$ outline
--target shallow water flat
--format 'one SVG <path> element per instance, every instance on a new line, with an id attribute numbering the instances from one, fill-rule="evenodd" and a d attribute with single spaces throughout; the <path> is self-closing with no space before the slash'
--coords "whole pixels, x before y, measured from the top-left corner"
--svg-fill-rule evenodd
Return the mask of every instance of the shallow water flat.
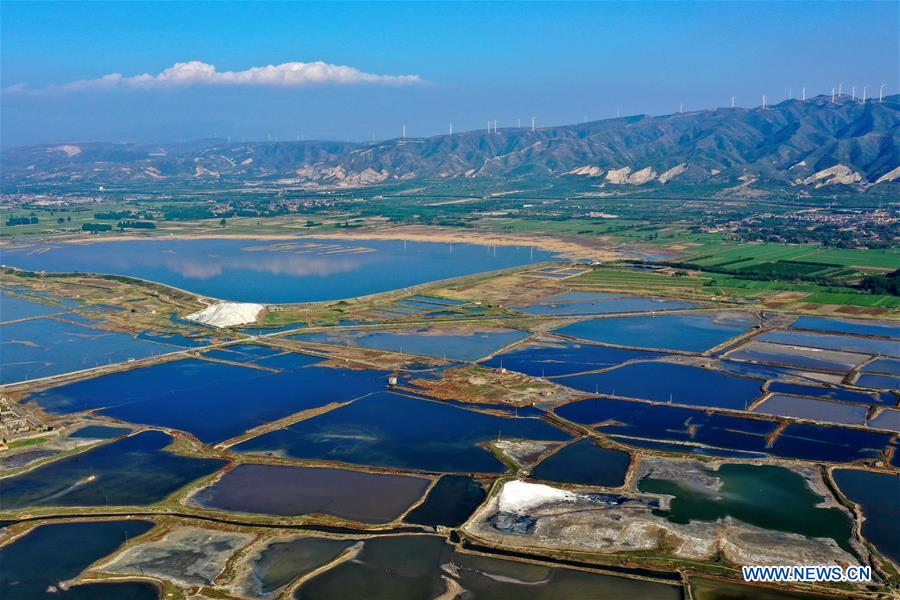
<path id="1" fill-rule="evenodd" d="M 36 245 L 4 251 L 6 263 L 23 269 L 59 272 L 97 272 L 134 276 L 226 300 L 268 303 L 282 303 L 336 300 L 404 288 L 437 280 L 550 260 L 555 255 L 539 249 L 499 246 L 492 252 L 486 252 L 487 247 L 470 244 L 447 244 L 426 242 L 339 240 L 307 238 L 280 241 L 237 239 L 158 239 L 41 246 L 42 252 L 34 252 Z"/>
<path id="2" fill-rule="evenodd" d="M 556 329 L 555 333 L 594 342 L 641 348 L 701 352 L 717 346 L 746 331 L 758 323 L 753 315 L 726 313 L 722 314 L 681 314 L 604 318 L 578 322 Z"/>
<path id="3" fill-rule="evenodd" d="M 0 353 L 4 357 L 0 366 L 0 383 L 10 383 L 65 373 L 112 363 L 122 362 L 131 358 L 141 358 L 175 351 L 181 349 L 175 346 L 140 339 L 124 333 L 107 331 L 49 318 L 38 318 L 32 320 L 0 325 Z"/>
<path id="4" fill-rule="evenodd" d="M 791 417 L 845 425 L 865 425 L 868 406 L 848 404 L 834 401 L 776 394 L 769 397 L 761 404 L 754 408 L 754 412 L 778 416 Z"/>
<path id="5" fill-rule="evenodd" d="M 900 410 L 896 409 L 886 409 L 881 411 L 878 415 L 868 420 L 867 424 L 871 427 L 896 432 L 900 432 Z"/>
<path id="6" fill-rule="evenodd" d="M 144 533 L 154 526 L 151 522 L 135 520 L 60 523 L 39 526 L 9 545 L 0 548 L 0 597 L 10 600 L 18 599 L 59 598 L 66 600 L 146 600 L 159 598 L 158 590 L 154 585 L 143 582 L 129 582 L 90 584 L 71 587 L 67 590 L 57 589 L 58 583 L 75 577 L 96 561 L 113 552 L 128 540 Z"/>
<path id="7" fill-rule="evenodd" d="M 476 360 L 506 346 L 529 336 L 529 332 L 520 330 L 500 328 L 484 328 L 467 330 L 458 328 L 437 328 L 422 327 L 411 329 L 394 329 L 387 331 L 328 332 L 304 334 L 290 337 L 299 341 L 322 343 L 358 345 L 367 348 L 423 355 L 468 361 Z"/>
<path id="8" fill-rule="evenodd" d="M 447 404 L 386 392 L 368 396 L 343 407 L 245 442 L 235 447 L 236 452 L 275 453 L 300 458 L 339 461 L 355 464 L 418 469 L 439 472 L 503 472 L 504 465 L 478 445 L 498 437 L 549 440 L 568 439 L 568 435 L 537 418 L 505 418 L 454 407 Z"/>
<path id="9" fill-rule="evenodd" d="M 895 340 L 874 339 L 833 333 L 816 333 L 796 331 L 773 331 L 761 335 L 758 339 L 762 341 L 786 345 L 792 345 L 830 350 L 871 354 L 879 354 L 891 357 L 900 357 L 900 343 Z"/>
<path id="10" fill-rule="evenodd" d="M 728 353 L 728 358 L 733 359 L 771 363 L 804 369 L 816 369 L 846 372 L 864 363 L 869 357 L 863 354 L 830 350 L 800 347 L 760 341 L 753 341 L 733 351 Z"/>
<path id="11" fill-rule="evenodd" d="M 900 507 L 897 502 L 900 497 L 900 476 L 896 473 L 880 473 L 850 469 L 835 469 L 833 473 L 834 480 L 841 492 L 851 500 L 859 505 L 865 518 L 862 524 L 862 532 L 866 539 L 875 545 L 878 550 L 892 560 L 895 564 L 900 565 Z"/>
<path id="12" fill-rule="evenodd" d="M 868 373 L 879 373 L 883 374 L 896 375 L 900 376 L 900 359 L 882 358 L 878 358 L 873 361 L 862 368 L 862 371 Z"/>
<path id="13" fill-rule="evenodd" d="M 626 452 L 596 445 L 589 438 L 567 446 L 539 463 L 530 473 L 530 478 L 557 482 L 609 487 L 617 487 L 623 484 L 631 462 L 631 456 Z"/>
<path id="14" fill-rule="evenodd" d="M 789 327 L 793 329 L 802 329 L 862 335 L 870 335 L 900 338 L 900 325 L 885 322 L 850 320 L 811 316 L 801 316 Z"/>
<path id="15" fill-rule="evenodd" d="M 859 376 L 855 383 L 857 386 L 890 391 L 895 390 L 900 391 L 900 376 L 878 374 L 864 373 Z"/>
<path id="16" fill-rule="evenodd" d="M 665 362 L 648 362 L 631 364 L 606 372 L 567 376 L 553 379 L 558 383 L 591 393 L 605 394 L 679 404 L 743 409 L 761 394 L 761 380 L 740 377 L 709 369 Z"/>
<path id="17" fill-rule="evenodd" d="M 260 365 L 285 370 L 276 372 L 197 359 L 181 360 L 113 374 L 42 391 L 29 397 L 51 413 L 69 413 L 99 408 L 102 414 L 130 422 L 171 427 L 191 432 L 204 442 L 219 442 L 259 425 L 307 409 L 338 401 L 347 401 L 385 387 L 387 373 L 379 371 L 340 369 L 316 366 L 322 358 L 290 353 L 258 359 Z"/>
<path id="18" fill-rule="evenodd" d="M 220 510 L 247 513 L 256 513 L 283 516 L 296 516 L 320 513 L 360 522 L 383 523 L 392 521 L 423 495 L 432 481 L 422 477 L 369 473 L 344 469 L 282 466 L 255 464 L 242 464 L 227 473 L 216 483 L 202 490 L 192 497 L 191 502 L 200 506 Z"/>
<path id="19" fill-rule="evenodd" d="M 297 537 L 297 538 L 274 542 L 266 546 L 259 554 L 255 562 L 255 566 L 246 585 L 252 597 L 272 597 L 282 588 L 298 577 L 310 572 L 326 564 L 359 541 L 352 539 L 338 539 L 308 536 Z"/>
<path id="20" fill-rule="evenodd" d="M 29 299 L 0 292 L 0 323 L 4 323 L 21 319 L 48 315 L 65 311 L 64 308 L 34 301 Z"/>
<path id="21" fill-rule="evenodd" d="M 533 315 L 586 315 L 670 310 L 690 308 L 697 307 L 692 302 L 661 299 L 657 298 L 608 294 L 594 294 L 579 292 L 573 292 L 550 298 L 539 303 L 521 307 L 517 310 Z"/>
<path id="22" fill-rule="evenodd" d="M 213 472 L 224 465 L 226 461 L 217 459 L 200 459 L 176 455 L 163 449 L 172 442 L 172 437 L 159 431 L 150 430 L 74 455 L 56 460 L 32 470 L 3 480 L 3 509 L 17 509 L 29 506 L 89 506 L 144 505 L 159 501 L 189 482 Z"/>
<path id="23" fill-rule="evenodd" d="M 496 355 L 481 364 L 497 368 L 501 367 L 538 377 L 567 375 L 616 366 L 630 360 L 654 359 L 663 355 L 658 353 L 574 342 L 560 339 L 555 340 L 545 339 L 538 342 L 530 342 L 518 345 L 505 352 Z"/>
<path id="24" fill-rule="evenodd" d="M 849 402 L 872 404 L 896 404 L 896 399 L 892 398 L 887 395 L 874 393 L 867 393 L 840 387 L 826 387 L 775 381 L 769 383 L 768 388 L 769 392 L 805 396 L 820 397 Z"/>

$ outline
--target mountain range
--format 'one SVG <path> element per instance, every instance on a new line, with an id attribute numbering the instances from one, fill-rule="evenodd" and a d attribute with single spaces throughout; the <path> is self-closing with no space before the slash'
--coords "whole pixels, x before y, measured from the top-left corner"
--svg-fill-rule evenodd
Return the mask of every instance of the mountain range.
<path id="1" fill-rule="evenodd" d="M 760 183 L 817 188 L 834 184 L 862 188 L 900 182 L 900 153 L 898 149 L 900 96 L 894 95 L 881 102 L 819 96 L 806 101 L 790 100 L 765 108 L 722 108 L 657 116 L 640 115 L 571 125 L 539 128 L 499 128 L 495 133 L 484 130 L 420 138 L 401 138 L 371 143 L 313 141 L 233 143 L 217 140 L 170 144 L 90 143 L 73 142 L 6 149 L 1 154 L 4 185 L 69 183 L 116 184 L 144 182 L 208 184 L 262 182 L 317 186 L 352 186 L 419 179 L 486 177 L 586 177 L 603 186 L 666 185 L 670 183 Z"/>

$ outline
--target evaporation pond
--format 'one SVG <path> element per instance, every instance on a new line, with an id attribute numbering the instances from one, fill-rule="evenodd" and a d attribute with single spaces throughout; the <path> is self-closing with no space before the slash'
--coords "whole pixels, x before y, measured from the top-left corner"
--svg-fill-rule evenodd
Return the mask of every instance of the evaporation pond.
<path id="1" fill-rule="evenodd" d="M 0 292 L 0 323 L 41 316 L 62 312 L 64 312 L 64 308 L 41 303 L 28 299 Z"/>
<path id="2" fill-rule="evenodd" d="M 900 326 L 886 322 L 854 321 L 812 316 L 800 316 L 789 328 L 793 329 L 803 329 L 862 335 L 868 335 L 900 338 Z"/>
<path id="3" fill-rule="evenodd" d="M 628 296 L 601 293 L 595 294 L 580 292 L 572 292 L 545 300 L 538 304 L 529 305 L 518 309 L 523 312 L 534 315 L 583 315 L 667 310 L 691 308 L 696 306 L 693 302 L 669 300 L 648 297 Z"/>
<path id="4" fill-rule="evenodd" d="M 616 366 L 627 361 L 657 358 L 662 355 L 657 353 L 583 343 L 578 343 L 560 339 L 543 338 L 539 341 L 531 342 L 518 345 L 507 351 L 496 355 L 482 364 L 492 367 L 501 367 L 538 377 L 566 375 Z"/>
<path id="5" fill-rule="evenodd" d="M 0 352 L 3 358 L 0 367 L 0 383 L 4 384 L 65 373 L 112 363 L 117 363 L 133 358 L 137 359 L 175 351 L 181 349 L 174 346 L 141 339 L 124 333 L 103 330 L 49 318 L 38 318 L 30 320 L 0 325 Z"/>
<path id="6" fill-rule="evenodd" d="M 900 497 L 900 476 L 896 473 L 880 473 L 858 470 L 838 469 L 833 472 L 834 479 L 842 493 L 860 506 L 865 518 L 862 525 L 862 534 L 896 564 L 900 564 L 900 506 L 897 501 Z"/>
<path id="7" fill-rule="evenodd" d="M 716 481 L 714 485 L 700 485 L 688 479 L 678 480 L 670 473 L 655 475 L 652 471 L 638 482 L 638 491 L 673 496 L 668 510 L 660 511 L 671 522 L 686 524 L 693 520 L 714 521 L 730 516 L 740 521 L 766 529 L 796 533 L 812 537 L 825 537 L 833 539 L 847 551 L 852 531 L 851 519 L 840 508 L 819 506 L 823 498 L 811 490 L 802 476 L 786 468 L 766 465 L 723 464 L 716 470 L 703 470 L 704 475 Z"/>
<path id="8" fill-rule="evenodd" d="M 251 597 L 260 597 L 272 595 L 298 577 L 314 570 L 330 562 L 359 541 L 352 539 L 339 539 L 309 536 L 304 536 L 270 543 L 260 551 L 246 585 Z"/>
<path id="9" fill-rule="evenodd" d="M 287 303 L 336 300 L 404 288 L 433 281 L 554 259 L 553 253 L 526 247 L 497 246 L 489 253 L 486 246 L 424 242 L 343 240 L 304 238 L 276 242 L 259 239 L 158 239 L 149 240 L 127 240 L 45 246 L 25 246 L 4 250 L 6 264 L 33 271 L 106 273 L 133 276 L 226 300 L 267 303 Z"/>
<path id="10" fill-rule="evenodd" d="M 298 335 L 290 338 L 301 341 L 336 344 L 350 344 L 375 349 L 448 358 L 458 360 L 476 360 L 508 345 L 528 337 L 530 332 L 512 329 L 449 327 L 433 328 L 423 327 L 414 329 L 393 329 L 389 331 L 357 331 L 333 333 L 324 332 Z"/>
<path id="11" fill-rule="evenodd" d="M 484 487 L 471 477 L 455 475 L 443 475 L 430 491 L 424 502 L 413 510 L 404 518 L 405 522 L 433 526 L 442 525 L 448 527 L 457 527 L 463 524 L 484 499 L 486 495 Z"/>
<path id="12" fill-rule="evenodd" d="M 299 467 L 253 464 L 243 464 L 226 473 L 218 482 L 198 492 L 190 501 L 195 504 L 218 510 L 286 516 L 296 516 L 320 513 L 360 522 L 383 523 L 392 521 L 423 495 L 430 484 L 430 479 L 420 477 L 372 473 L 333 468 Z"/>
<path id="13" fill-rule="evenodd" d="M 3 480 L 3 505 L 5 510 L 18 509 L 29 506 L 88 506 L 145 505 L 159 501 L 189 482 L 209 474 L 224 465 L 227 461 L 216 459 L 200 459 L 177 455 L 163 449 L 173 441 L 170 435 L 151 429 L 96 448 L 54 461 L 29 471 Z"/>
<path id="14" fill-rule="evenodd" d="M 60 582 L 74 578 L 96 561 L 113 552 L 127 541 L 148 531 L 154 526 L 152 522 L 138 520 L 75 522 L 42 525 L 32 530 L 12 543 L 0 548 L 0 597 L 8 600 L 45 598 L 49 600 L 156 600 L 159 595 L 155 585 L 145 582 L 126 582 L 96 583 L 74 586 L 66 590 L 56 588 Z"/>
<path id="15" fill-rule="evenodd" d="M 45 390 L 29 397 L 51 412 L 63 414 L 100 408 L 102 414 L 129 422 L 170 427 L 191 432 L 205 443 L 219 442 L 252 428 L 297 412 L 338 401 L 346 401 L 385 387 L 387 373 L 379 371 L 342 369 L 316 366 L 323 359 L 299 354 L 285 354 L 257 360 L 258 369 L 197 359 L 181 360 L 113 374 Z"/>
<path id="16" fill-rule="evenodd" d="M 418 399 L 388 392 L 381 392 L 356 401 L 349 405 L 250 440 L 235 447 L 236 451 L 281 454 L 296 458 L 336 461 L 357 464 L 451 472 L 503 472 L 504 465 L 478 444 L 499 438 L 518 438 L 540 440 L 565 440 L 568 435 L 536 417 L 506 418 L 454 407 L 443 403 Z"/>
<path id="17" fill-rule="evenodd" d="M 675 314 L 650 316 L 616 317 L 588 320 L 568 325 L 556 330 L 555 333 L 595 342 L 634 347 L 701 352 L 717 346 L 757 325 L 756 317 L 744 314 L 723 313 L 719 314 Z"/>
<path id="18" fill-rule="evenodd" d="M 869 406 L 848 404 L 842 402 L 776 394 L 766 399 L 763 403 L 754 408 L 754 412 L 778 416 L 790 417 L 838 424 L 853 425 L 865 425 Z"/>
<path id="19" fill-rule="evenodd" d="M 591 393 L 596 393 L 689 405 L 742 409 L 760 395 L 762 381 L 732 375 L 709 369 L 665 362 L 633 363 L 607 372 L 559 377 L 555 382 Z"/>
<path id="20" fill-rule="evenodd" d="M 596 486 L 617 487 L 623 485 L 632 457 L 626 452 L 620 450 L 598 446 L 589 439 L 585 439 L 565 447 L 541 462 L 529 475 L 534 479 Z"/>
<path id="21" fill-rule="evenodd" d="M 774 331 L 763 334 L 757 340 L 773 343 L 847 352 L 853 352 L 869 354 L 879 354 L 895 358 L 900 357 L 900 343 L 895 340 L 876 339 L 830 333 L 814 333 L 799 331 Z"/>

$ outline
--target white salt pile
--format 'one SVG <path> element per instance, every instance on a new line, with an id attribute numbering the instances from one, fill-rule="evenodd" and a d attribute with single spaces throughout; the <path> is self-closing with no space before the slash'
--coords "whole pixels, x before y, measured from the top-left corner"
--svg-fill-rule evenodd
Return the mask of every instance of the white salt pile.
<path id="1" fill-rule="evenodd" d="M 256 322 L 259 314 L 264 308 L 262 304 L 250 303 L 241 303 L 224 302 L 211 305 L 198 312 L 192 314 L 185 317 L 186 319 L 215 327 L 228 327 Z"/>

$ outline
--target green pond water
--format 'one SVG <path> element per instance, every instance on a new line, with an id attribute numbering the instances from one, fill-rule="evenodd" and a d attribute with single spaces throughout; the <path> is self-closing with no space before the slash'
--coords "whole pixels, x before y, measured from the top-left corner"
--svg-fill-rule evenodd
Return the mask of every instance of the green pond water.
<path id="1" fill-rule="evenodd" d="M 802 476 L 782 467 L 741 464 L 723 464 L 713 474 L 722 481 L 721 489 L 717 492 L 675 481 L 645 477 L 637 484 L 640 491 L 674 496 L 669 510 L 657 513 L 676 523 L 687 523 L 692 520 L 713 521 L 730 516 L 743 522 L 763 528 L 811 536 L 832 538 L 844 549 L 850 551 L 851 520 L 839 507 L 823 508 L 817 506 L 823 499 L 810 489 Z"/>

